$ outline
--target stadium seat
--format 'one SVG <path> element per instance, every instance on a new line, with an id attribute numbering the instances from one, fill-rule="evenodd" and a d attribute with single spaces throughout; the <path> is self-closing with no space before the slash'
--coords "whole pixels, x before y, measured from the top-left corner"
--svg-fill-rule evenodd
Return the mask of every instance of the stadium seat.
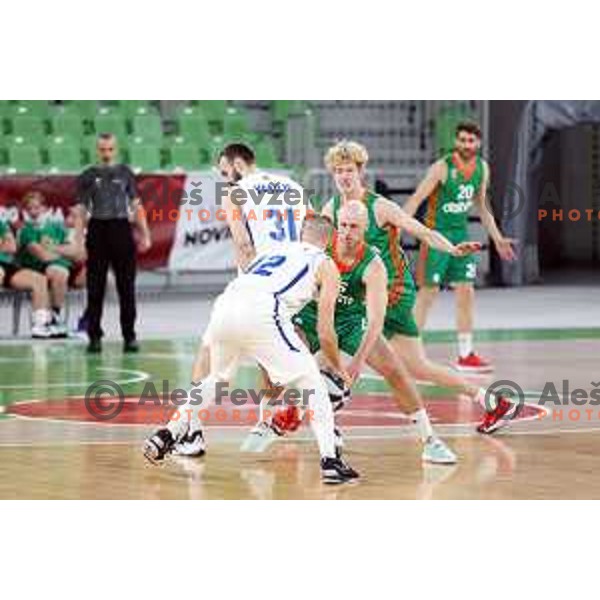
<path id="1" fill-rule="evenodd" d="M 75 139 L 79 139 L 85 133 L 81 116 L 78 113 L 61 110 L 52 116 L 51 121 L 52 133 L 56 136 L 61 136 Z"/>
<path id="2" fill-rule="evenodd" d="M 197 106 L 201 108 L 214 134 L 219 134 L 223 132 L 223 123 L 227 106 L 227 102 L 224 100 L 209 100 L 205 101 L 197 101 Z"/>
<path id="3" fill-rule="evenodd" d="M 49 110 L 48 101 L 32 100 L 19 100 L 8 103 L 8 117 L 25 116 L 34 116 L 43 119 L 47 118 Z"/>
<path id="4" fill-rule="evenodd" d="M 278 166 L 278 162 L 276 152 L 272 142 L 269 138 L 264 138 L 255 145 L 255 149 L 257 164 L 261 167 L 273 167 Z"/>
<path id="5" fill-rule="evenodd" d="M 133 119 L 135 115 L 152 114 L 157 114 L 156 108 L 150 104 L 150 102 L 146 100 L 122 100 L 117 103 L 123 115 L 129 119 Z"/>
<path id="6" fill-rule="evenodd" d="M 203 114 L 195 112 L 183 112 L 177 119 L 177 128 L 179 135 L 187 138 L 200 147 L 208 147 L 210 140 L 210 135 L 207 121 Z"/>
<path id="7" fill-rule="evenodd" d="M 209 140 L 207 147 L 209 154 L 209 162 L 212 164 L 216 163 L 218 155 L 223 149 L 225 145 L 225 140 L 223 136 L 215 136 Z"/>
<path id="8" fill-rule="evenodd" d="M 12 134 L 15 136 L 20 136 L 34 143 L 41 143 L 46 134 L 44 121 L 38 117 L 27 114 L 14 117 L 10 121 Z"/>
<path id="9" fill-rule="evenodd" d="M 60 142 L 63 138 L 58 137 L 54 139 L 54 143 L 50 144 L 48 148 L 48 152 L 50 168 L 50 172 L 60 172 L 79 171 L 82 165 L 81 154 L 79 146 L 68 140 Z"/>
<path id="10" fill-rule="evenodd" d="M 126 136 L 126 129 L 124 117 L 119 113 L 115 113 L 110 110 L 105 111 L 103 107 L 95 117 L 94 120 L 94 129 L 96 134 L 105 133 L 111 133 L 117 136 L 118 140 Z"/>
<path id="11" fill-rule="evenodd" d="M 304 111 L 305 102 L 300 100 L 273 100 L 271 104 L 271 108 L 273 120 L 276 123 L 285 123 L 290 115 Z"/>
<path id="12" fill-rule="evenodd" d="M 132 124 L 133 134 L 142 137 L 146 140 L 156 142 L 160 142 L 163 136 L 162 123 L 160 118 L 158 115 L 150 114 L 138 114 L 133 117 Z"/>
<path id="13" fill-rule="evenodd" d="M 63 103 L 60 108 L 65 114 L 78 114 L 83 120 L 92 121 L 98 112 L 98 104 L 96 101 L 80 100 L 70 100 Z"/>
<path id="14" fill-rule="evenodd" d="M 41 170 L 42 164 L 40 153 L 37 146 L 28 144 L 15 144 L 8 147 L 8 172 L 13 173 L 32 173 Z"/>
<path id="15" fill-rule="evenodd" d="M 169 163 L 172 168 L 177 168 L 185 170 L 189 170 L 198 169 L 202 163 L 201 162 L 200 153 L 197 146 L 189 143 L 183 144 L 175 144 L 170 149 L 170 158 Z"/>
<path id="16" fill-rule="evenodd" d="M 155 145 L 132 144 L 129 149 L 129 161 L 135 172 L 146 172 L 157 171 L 161 169 L 161 157 L 160 148 Z"/>
<path id="17" fill-rule="evenodd" d="M 234 137 L 238 137 L 246 135 L 250 131 L 246 116 L 243 112 L 233 107 L 229 107 L 225 114 L 223 124 L 223 132 L 225 136 L 229 138 Z"/>

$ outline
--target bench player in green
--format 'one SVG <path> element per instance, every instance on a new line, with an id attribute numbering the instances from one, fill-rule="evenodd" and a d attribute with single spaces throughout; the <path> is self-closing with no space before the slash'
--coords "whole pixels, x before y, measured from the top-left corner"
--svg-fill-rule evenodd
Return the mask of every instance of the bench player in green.
<path id="1" fill-rule="evenodd" d="M 384 334 L 397 355 L 414 378 L 429 381 L 465 394 L 485 405 L 486 415 L 478 430 L 483 433 L 490 433 L 505 424 L 512 405 L 504 398 L 491 396 L 487 399 L 484 391 L 468 383 L 465 379 L 449 369 L 430 360 L 425 353 L 418 326 L 414 318 L 415 286 L 407 261 L 400 244 L 401 231 L 406 231 L 432 249 L 457 258 L 471 255 L 480 245 L 466 240 L 454 245 L 443 235 L 419 223 L 394 203 L 368 190 L 364 184 L 368 153 L 363 146 L 354 142 L 343 141 L 330 148 L 325 157 L 325 163 L 333 178 L 339 193 L 323 207 L 323 213 L 331 218 L 337 227 L 337 213 L 346 202 L 359 199 L 368 209 L 369 223 L 365 233 L 366 244 L 377 247 L 388 272 L 388 300 L 385 319 Z"/>
<path id="2" fill-rule="evenodd" d="M 468 218 L 472 205 L 477 206 L 484 226 L 503 260 L 514 260 L 513 240 L 504 237 L 499 230 L 492 214 L 486 204 L 486 193 L 490 177 L 488 164 L 479 156 L 481 133 L 476 123 L 464 122 L 457 125 L 454 151 L 433 164 L 424 179 L 404 206 L 404 210 L 412 217 L 423 202 L 427 199 L 427 210 L 425 220 L 427 227 L 437 230 L 455 244 L 468 241 Z M 415 314 L 419 328 L 424 328 L 427 316 L 441 285 L 451 285 L 456 293 L 456 314 L 458 338 L 458 369 L 473 372 L 484 372 L 493 370 L 490 363 L 473 351 L 474 283 L 476 276 L 476 256 L 454 257 L 422 244 L 417 269 L 417 282 L 420 287 L 418 294 Z"/>
<path id="3" fill-rule="evenodd" d="M 8 289 L 31 292 L 32 314 L 32 321 L 31 334 L 33 338 L 50 338 L 52 333 L 49 327 L 50 318 L 47 282 L 44 276 L 30 269 L 22 267 L 15 259 L 17 248 L 16 241 L 8 221 L 0 215 L 0 285 Z"/>
<path id="4" fill-rule="evenodd" d="M 74 262 L 82 256 L 83 250 L 81 243 L 77 243 L 74 239 L 69 239 L 69 234 L 64 222 L 49 217 L 45 197 L 40 192 L 30 192 L 24 197 L 23 204 L 28 218 L 19 231 L 17 237 L 19 263 L 24 267 L 45 275 L 48 284 L 52 312 L 50 326 L 52 337 L 67 337 L 67 329 L 63 315 L 63 310 L 70 272 Z"/>

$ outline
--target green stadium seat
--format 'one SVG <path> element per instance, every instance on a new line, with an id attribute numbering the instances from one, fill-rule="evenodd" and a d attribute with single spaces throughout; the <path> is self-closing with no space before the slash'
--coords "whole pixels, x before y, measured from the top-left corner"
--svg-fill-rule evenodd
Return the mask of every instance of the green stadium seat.
<path id="1" fill-rule="evenodd" d="M 51 121 L 52 133 L 56 136 L 60 136 L 72 138 L 79 138 L 83 136 L 84 132 L 84 127 L 82 117 L 77 113 L 61 110 L 52 116 Z"/>
<path id="2" fill-rule="evenodd" d="M 265 137 L 254 146 L 257 164 L 261 167 L 274 167 L 279 165 L 275 149 L 271 140 Z"/>
<path id="3" fill-rule="evenodd" d="M 37 146 L 28 144 L 18 144 L 9 146 L 8 151 L 8 173 L 32 173 L 41 170 L 42 166 L 42 162 L 39 150 Z"/>
<path id="4" fill-rule="evenodd" d="M 122 113 L 126 118 L 133 119 L 136 114 L 157 114 L 157 109 L 146 100 L 122 100 L 117 103 Z"/>
<path id="5" fill-rule="evenodd" d="M 112 110 L 106 111 L 104 106 L 93 119 L 95 134 L 106 133 L 111 133 L 117 136 L 118 140 L 125 137 L 127 133 L 126 129 L 125 120 L 121 114 L 110 111 Z"/>
<path id="6" fill-rule="evenodd" d="M 160 116 L 153 114 L 138 114 L 133 117 L 132 123 L 134 135 L 143 137 L 144 139 L 149 141 L 160 142 L 163 137 L 162 122 Z"/>
<path id="7" fill-rule="evenodd" d="M 249 133 L 250 131 L 246 116 L 243 112 L 233 107 L 229 107 L 226 112 L 223 123 L 223 132 L 226 138 L 237 137 L 241 137 Z"/>
<path id="8" fill-rule="evenodd" d="M 202 164 L 206 164 L 206 161 L 202 162 L 200 153 L 197 146 L 189 143 L 183 144 L 174 144 L 170 150 L 170 158 L 169 163 L 172 168 L 177 168 L 189 171 L 189 170 L 198 169 Z"/>
<path id="9" fill-rule="evenodd" d="M 50 168 L 50 172 L 68 172 L 79 171 L 82 165 L 81 154 L 79 146 L 73 143 L 69 140 L 62 142 L 58 142 L 64 138 L 54 138 L 54 142 L 48 148 L 48 153 Z"/>
<path id="10" fill-rule="evenodd" d="M 63 103 L 60 108 L 65 114 L 78 114 L 83 120 L 92 121 L 98 112 L 98 105 L 97 101 L 81 100 L 70 100 Z"/>
<path id="11" fill-rule="evenodd" d="M 305 102 L 300 100 L 273 100 L 271 104 L 271 108 L 273 120 L 276 123 L 285 123 L 290 115 L 301 113 L 305 107 Z"/>
<path id="12" fill-rule="evenodd" d="M 208 147 L 210 140 L 210 134 L 207 120 L 202 113 L 194 112 L 183 112 L 177 119 L 177 128 L 179 135 L 187 138 L 200 147 Z"/>
<path id="13" fill-rule="evenodd" d="M 217 161 L 217 157 L 224 148 L 226 144 L 225 140 L 223 136 L 215 136 L 209 140 L 207 147 L 209 154 L 209 162 L 214 165 Z"/>
<path id="14" fill-rule="evenodd" d="M 17 100 L 19 101 L 14 101 L 9 104 L 8 115 L 9 117 L 24 116 L 34 116 L 43 119 L 47 118 L 49 110 L 49 106 L 48 101 L 34 100 Z"/>
<path id="15" fill-rule="evenodd" d="M 129 161 L 133 169 L 136 171 L 149 172 L 161 170 L 161 154 L 159 146 L 154 145 L 132 144 L 129 149 Z"/>
<path id="16" fill-rule="evenodd" d="M 36 143 L 41 142 L 46 135 L 46 130 L 44 121 L 38 117 L 27 114 L 24 114 L 10 119 L 12 135 L 20 136 Z"/>
<path id="17" fill-rule="evenodd" d="M 218 126 L 220 133 L 222 130 L 222 126 L 227 108 L 227 102 L 224 100 L 205 100 L 203 101 L 197 101 L 197 105 L 201 108 L 204 113 L 209 124 Z"/>

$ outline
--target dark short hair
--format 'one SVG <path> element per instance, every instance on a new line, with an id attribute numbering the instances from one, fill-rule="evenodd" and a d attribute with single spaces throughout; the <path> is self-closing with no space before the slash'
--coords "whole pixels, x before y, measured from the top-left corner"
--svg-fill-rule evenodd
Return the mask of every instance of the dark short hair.
<path id="1" fill-rule="evenodd" d="M 224 148 L 218 158 L 225 157 L 231 162 L 238 158 L 250 165 L 254 164 L 256 161 L 254 150 L 249 145 L 239 142 L 229 144 Z"/>
<path id="2" fill-rule="evenodd" d="M 458 123 L 455 131 L 457 136 L 463 131 L 470 134 L 476 135 L 480 140 L 482 136 L 481 131 L 479 124 L 474 121 L 465 120 Z"/>
<path id="3" fill-rule="evenodd" d="M 97 135 L 96 143 L 100 142 L 98 141 L 105 140 L 109 140 L 113 139 L 116 140 L 116 138 L 115 134 L 108 132 L 102 132 Z"/>

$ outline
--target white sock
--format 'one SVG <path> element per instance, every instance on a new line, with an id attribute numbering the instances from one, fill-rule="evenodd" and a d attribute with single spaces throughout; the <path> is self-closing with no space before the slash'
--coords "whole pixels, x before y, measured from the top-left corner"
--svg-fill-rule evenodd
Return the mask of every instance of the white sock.
<path id="1" fill-rule="evenodd" d="M 171 433 L 174 439 L 178 440 L 182 437 L 189 431 L 193 431 L 202 430 L 202 422 L 199 417 L 201 411 L 206 409 L 210 410 L 213 405 L 215 394 L 216 379 L 212 376 L 209 376 L 204 379 L 199 387 L 200 391 L 198 395 L 203 399 L 199 405 L 199 400 L 195 400 L 191 395 L 192 389 L 188 393 L 188 399 L 185 405 L 177 407 L 176 411 L 166 427 Z"/>
<path id="2" fill-rule="evenodd" d="M 310 424 L 317 441 L 321 458 L 333 458 L 336 454 L 335 449 L 334 418 L 333 411 L 326 386 L 321 376 L 317 375 L 315 378 L 311 377 L 305 377 L 294 386 L 299 390 L 315 390 L 309 396 Z"/>
<path id="3" fill-rule="evenodd" d="M 34 326 L 42 326 L 47 325 L 50 321 L 50 311 L 46 309 L 38 309 L 33 311 L 32 316 L 32 321 Z"/>
<path id="4" fill-rule="evenodd" d="M 472 333 L 458 333 L 458 341 L 459 357 L 464 358 L 471 354 L 473 350 L 473 337 Z"/>
<path id="5" fill-rule="evenodd" d="M 426 409 L 424 408 L 418 410 L 410 416 L 411 420 L 415 425 L 419 436 L 422 442 L 424 442 L 428 439 L 434 435 L 433 429 L 430 422 Z"/>

